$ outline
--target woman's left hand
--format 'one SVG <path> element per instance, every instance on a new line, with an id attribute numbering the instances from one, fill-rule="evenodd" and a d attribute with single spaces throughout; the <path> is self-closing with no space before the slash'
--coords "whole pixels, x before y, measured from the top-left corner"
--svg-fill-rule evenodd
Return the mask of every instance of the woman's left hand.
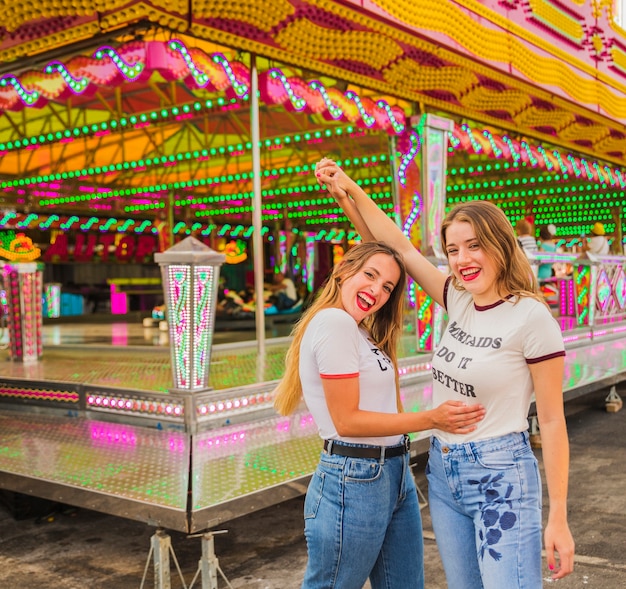
<path id="1" fill-rule="evenodd" d="M 573 571 L 574 563 L 575 544 L 571 533 L 569 527 L 566 522 L 559 524 L 552 524 L 549 520 L 544 533 L 544 541 L 548 567 L 551 570 L 551 579 L 559 579 L 568 575 Z"/>

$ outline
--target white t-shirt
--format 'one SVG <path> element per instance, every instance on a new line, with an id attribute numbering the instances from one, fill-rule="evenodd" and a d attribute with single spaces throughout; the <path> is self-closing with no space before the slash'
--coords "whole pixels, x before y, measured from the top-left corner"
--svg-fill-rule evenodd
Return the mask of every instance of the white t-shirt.
<path id="1" fill-rule="evenodd" d="M 592 254 L 601 255 L 607 255 L 609 252 L 609 245 L 607 240 L 604 236 L 592 235 L 589 240 L 589 250 Z"/>
<path id="2" fill-rule="evenodd" d="M 445 443 L 460 443 L 496 437 L 529 429 L 527 418 L 534 387 L 528 365 L 565 355 L 563 338 L 560 328 L 547 307 L 542 303 L 530 297 L 523 297 L 515 304 L 516 297 L 485 307 L 476 306 L 469 292 L 456 290 L 448 278 L 444 292 L 444 300 L 448 313 L 449 321 L 439 345 L 433 354 L 432 368 L 433 376 L 433 407 L 447 400 L 463 401 L 469 404 L 482 403 L 486 410 L 485 417 L 471 434 L 460 435 L 434 430 L 434 434 Z"/>
<path id="3" fill-rule="evenodd" d="M 296 289 L 293 281 L 289 278 L 284 277 L 282 284 L 286 287 L 282 290 L 288 298 L 294 301 L 297 301 L 298 297 Z"/>
<path id="4" fill-rule="evenodd" d="M 336 308 L 328 308 L 317 313 L 307 327 L 301 343 L 299 369 L 305 402 L 317 425 L 320 437 L 324 439 L 342 440 L 347 442 L 385 446 L 399 444 L 403 436 L 356 437 L 343 437 L 339 436 L 329 413 L 323 389 L 323 379 L 359 377 L 359 408 L 363 410 L 386 413 L 397 413 L 397 408 L 394 369 L 390 359 L 372 343 L 368 339 L 366 331 L 360 328 L 354 319 L 344 310 Z"/>

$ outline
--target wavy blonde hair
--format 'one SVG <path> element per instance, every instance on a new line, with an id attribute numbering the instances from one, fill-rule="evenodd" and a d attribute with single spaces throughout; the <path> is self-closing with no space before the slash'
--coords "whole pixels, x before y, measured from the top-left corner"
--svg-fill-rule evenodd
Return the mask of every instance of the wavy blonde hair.
<path id="1" fill-rule="evenodd" d="M 355 245 L 345 254 L 341 262 L 333 268 L 330 276 L 312 304 L 304 313 L 292 331 L 292 341 L 285 358 L 285 372 L 275 391 L 274 406 L 281 415 L 288 415 L 296 409 L 302 399 L 302 387 L 299 371 L 301 341 L 310 322 L 317 312 L 323 309 L 341 307 L 341 283 L 357 274 L 368 260 L 374 255 L 383 254 L 391 256 L 400 267 L 400 278 L 386 303 L 377 311 L 363 320 L 362 324 L 369 332 L 370 336 L 380 349 L 391 359 L 395 372 L 397 395 L 399 411 L 401 407 L 399 400 L 399 379 L 397 363 L 397 346 L 402 330 L 402 320 L 404 308 L 404 294 L 406 283 L 406 271 L 404 262 L 396 251 L 379 242 L 368 242 Z"/>
<path id="2" fill-rule="evenodd" d="M 443 249 L 446 253 L 446 231 L 453 222 L 468 222 L 474 230 L 480 247 L 494 260 L 497 268 L 496 289 L 499 295 L 504 296 L 510 294 L 520 297 L 530 297 L 546 303 L 540 292 L 537 280 L 532 270 L 529 260 L 518 242 L 511 224 L 505 214 L 495 204 L 485 201 L 469 201 L 455 206 L 444 219 L 441 229 L 441 234 Z M 460 290 L 465 290 L 457 279 L 453 277 L 453 285 Z"/>

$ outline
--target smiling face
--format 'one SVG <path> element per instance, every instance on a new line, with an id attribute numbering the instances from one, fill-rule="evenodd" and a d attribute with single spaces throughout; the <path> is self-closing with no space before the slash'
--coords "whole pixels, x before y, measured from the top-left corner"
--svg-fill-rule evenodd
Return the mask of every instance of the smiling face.
<path id="1" fill-rule="evenodd" d="M 372 314 L 385 305 L 399 280 L 401 272 L 399 266 L 392 256 L 380 252 L 371 256 L 355 274 L 341 282 L 341 299 L 342 307 L 359 323 L 366 317 Z"/>
<path id="2" fill-rule="evenodd" d="M 467 291 L 471 293 L 476 304 L 482 306 L 486 306 L 494 303 L 501 299 L 496 287 L 496 281 L 498 270 L 494 260 L 479 243 L 474 229 L 469 222 L 461 221 L 454 221 L 446 228 L 446 251 L 450 267 L 454 275 Z"/>

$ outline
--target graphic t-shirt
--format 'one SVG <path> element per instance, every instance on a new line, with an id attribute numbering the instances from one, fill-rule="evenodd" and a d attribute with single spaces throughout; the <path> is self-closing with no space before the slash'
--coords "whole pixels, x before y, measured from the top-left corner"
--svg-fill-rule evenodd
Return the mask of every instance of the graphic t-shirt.
<path id="1" fill-rule="evenodd" d="M 369 340 L 366 331 L 360 328 L 354 319 L 342 309 L 330 308 L 318 312 L 307 327 L 301 343 L 299 369 L 305 402 L 315 421 L 320 435 L 324 439 L 332 439 L 355 443 L 378 445 L 393 445 L 401 442 L 403 436 L 357 437 L 342 437 L 338 435 L 327 406 L 323 388 L 323 379 L 359 377 L 359 408 L 363 410 L 387 413 L 397 413 L 397 408 L 394 369 L 390 359 Z"/>
<path id="2" fill-rule="evenodd" d="M 484 307 L 476 306 L 469 292 L 456 290 L 448 279 L 444 293 L 444 300 L 448 313 L 449 321 L 439 345 L 433 354 L 432 368 L 433 378 L 433 407 L 447 400 L 463 401 L 469 404 L 482 403 L 486 410 L 485 417 L 471 434 L 461 435 L 434 430 L 434 434 L 444 442 L 459 443 L 496 437 L 529 429 L 527 418 L 533 391 L 533 383 L 528 365 L 565 355 L 562 333 L 558 324 L 544 304 L 530 297 L 512 298 Z"/>

